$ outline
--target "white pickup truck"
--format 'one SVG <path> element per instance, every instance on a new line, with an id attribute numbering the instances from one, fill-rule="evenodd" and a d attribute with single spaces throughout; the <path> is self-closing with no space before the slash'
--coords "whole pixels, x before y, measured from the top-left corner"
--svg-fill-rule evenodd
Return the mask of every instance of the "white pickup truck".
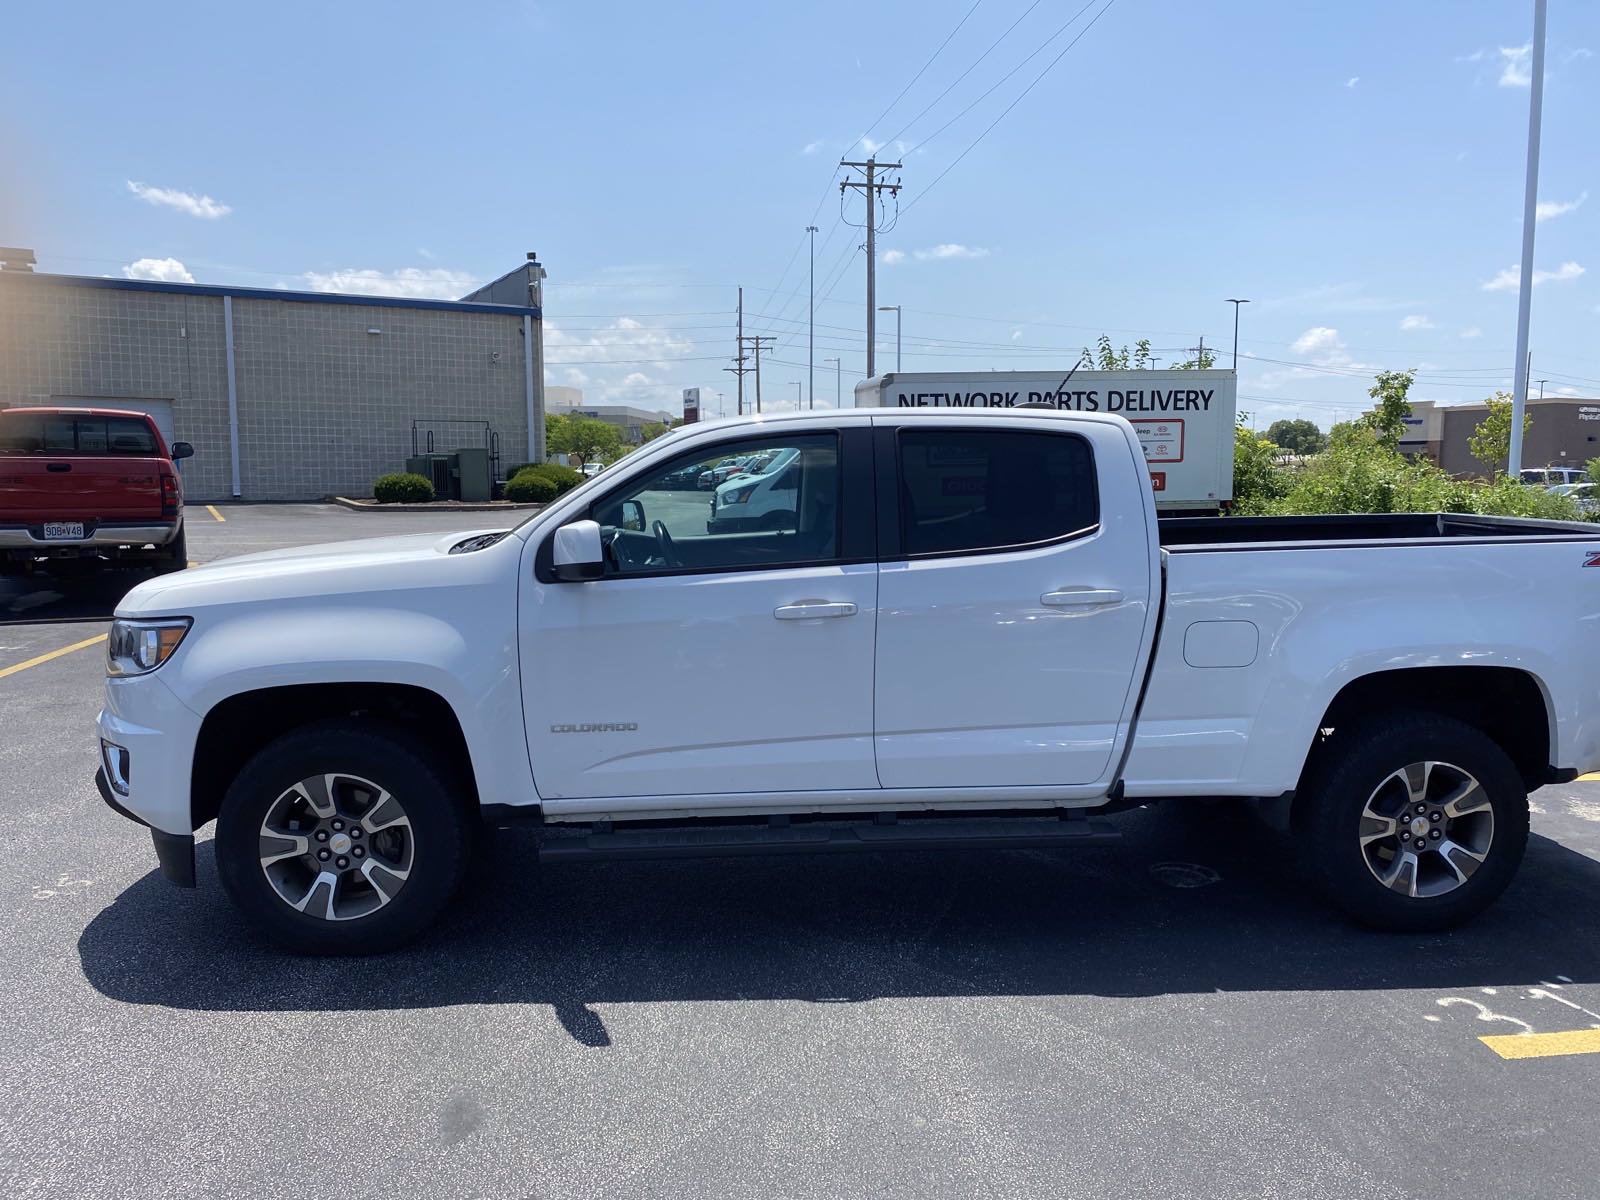
<path id="1" fill-rule="evenodd" d="M 1571 524 L 1433 515 L 1158 520 L 1138 436 L 1120 416 L 1013 411 L 860 410 L 698 424 L 657 440 L 510 531 L 396 537 L 251 555 L 143 583 L 125 597 L 111 630 L 97 782 L 107 804 L 151 828 L 164 875 L 194 885 L 194 831 L 216 819 L 216 868 L 233 901 L 270 935 L 298 951 L 360 953 L 397 945 L 429 924 L 456 890 L 481 829 L 527 819 L 547 859 L 1092 844 L 1116 836 L 1106 813 L 1170 798 L 1290 798 L 1292 839 L 1327 896 L 1364 923 L 1409 929 L 1443 928 L 1481 910 L 1514 876 L 1528 835 L 1527 790 L 1600 766 L 1600 528 Z M 797 475 L 783 526 L 710 533 L 705 497 L 663 483 L 701 461 L 781 451 Z"/>

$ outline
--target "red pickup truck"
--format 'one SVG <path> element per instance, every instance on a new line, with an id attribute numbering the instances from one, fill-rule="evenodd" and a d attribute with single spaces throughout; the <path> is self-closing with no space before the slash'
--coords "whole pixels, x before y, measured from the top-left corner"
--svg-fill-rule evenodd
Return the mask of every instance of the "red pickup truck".
<path id="1" fill-rule="evenodd" d="M 174 462 L 194 454 L 191 444 L 178 440 L 169 449 L 154 421 L 144 413 L 111 409 L 23 407 L 0 410 L 0 574 L 25 574 L 56 560 L 71 560 L 74 566 L 148 566 L 159 572 L 183 570 L 187 565 L 181 483 Z"/>

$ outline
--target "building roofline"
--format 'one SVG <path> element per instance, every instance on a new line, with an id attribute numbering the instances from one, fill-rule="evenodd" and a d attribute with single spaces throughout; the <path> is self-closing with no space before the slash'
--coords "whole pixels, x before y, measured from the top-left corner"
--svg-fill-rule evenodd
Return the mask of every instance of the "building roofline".
<path id="1" fill-rule="evenodd" d="M 404 308 L 461 312 L 475 312 L 540 319 L 542 315 L 537 307 L 426 298 L 393 297 L 340 293 L 294 291 L 286 289 L 247 287 L 40 273 L 0 271 L 0 281 L 29 279 L 66 286 L 218 297 L 230 296 L 243 299 L 332 304 L 385 308 Z"/>

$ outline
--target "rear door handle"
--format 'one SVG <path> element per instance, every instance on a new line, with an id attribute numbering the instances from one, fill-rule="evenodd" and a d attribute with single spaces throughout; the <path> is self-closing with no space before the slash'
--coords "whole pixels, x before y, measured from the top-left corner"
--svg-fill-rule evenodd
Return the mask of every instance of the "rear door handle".
<path id="1" fill-rule="evenodd" d="M 1054 607 L 1075 608 L 1097 607 L 1117 604 L 1123 601 L 1124 595 L 1123 591 L 1112 589 L 1087 589 L 1070 588 L 1046 592 L 1039 598 L 1042 605 Z"/>
<path id="2" fill-rule="evenodd" d="M 47 471 L 59 473 L 64 472 L 69 472 L 72 468 L 70 463 L 48 463 L 46 466 Z"/>
<path id="3" fill-rule="evenodd" d="M 849 602 L 813 601 L 804 601 L 775 608 L 773 615 L 778 620 L 800 620 L 847 617 L 858 613 L 857 605 Z"/>

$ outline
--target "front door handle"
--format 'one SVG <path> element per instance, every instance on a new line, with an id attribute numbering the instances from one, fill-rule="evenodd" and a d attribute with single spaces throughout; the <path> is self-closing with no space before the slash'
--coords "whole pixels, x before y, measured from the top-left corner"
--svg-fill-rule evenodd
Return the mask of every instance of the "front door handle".
<path id="1" fill-rule="evenodd" d="M 849 602 L 817 601 L 803 601 L 775 608 L 773 615 L 778 620 L 800 620 L 847 617 L 856 614 L 858 609 L 856 604 Z"/>
<path id="2" fill-rule="evenodd" d="M 1112 589 L 1067 588 L 1048 592 L 1041 596 L 1040 603 L 1046 606 L 1068 608 L 1081 608 L 1098 607 L 1119 604 L 1124 600 L 1123 591 Z"/>
<path id="3" fill-rule="evenodd" d="M 47 464 L 46 468 L 48 472 L 61 473 L 70 472 L 72 468 L 70 463 L 51 462 Z"/>

